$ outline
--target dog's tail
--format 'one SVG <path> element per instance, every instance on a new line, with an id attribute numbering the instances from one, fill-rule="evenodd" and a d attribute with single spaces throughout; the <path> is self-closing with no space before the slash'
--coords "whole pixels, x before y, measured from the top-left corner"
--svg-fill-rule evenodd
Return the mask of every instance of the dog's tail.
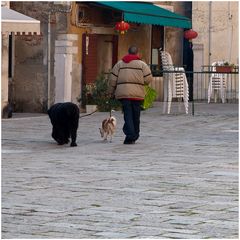
<path id="1" fill-rule="evenodd" d="M 110 112 L 110 117 L 112 117 L 112 112 L 115 112 L 115 110 L 111 109 Z"/>

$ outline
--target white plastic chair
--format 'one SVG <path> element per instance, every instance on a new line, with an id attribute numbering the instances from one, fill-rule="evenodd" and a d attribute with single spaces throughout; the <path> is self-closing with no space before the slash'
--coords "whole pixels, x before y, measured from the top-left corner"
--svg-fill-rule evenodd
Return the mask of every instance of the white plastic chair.
<path id="1" fill-rule="evenodd" d="M 164 93 L 168 93 L 166 94 L 168 95 L 164 94 L 164 113 L 165 111 L 165 103 L 167 100 L 168 104 L 168 108 L 167 113 L 170 114 L 172 99 L 172 98 L 176 98 L 181 99 L 182 97 L 184 101 L 185 111 L 187 115 L 188 113 L 188 107 L 189 93 L 188 84 L 184 68 L 182 67 L 174 67 L 173 64 L 171 56 L 168 52 L 164 51 L 161 51 L 161 53 L 162 67 L 163 71 L 170 71 L 169 73 L 165 73 L 163 74 L 164 82 Z"/>
<path id="2" fill-rule="evenodd" d="M 208 103 L 210 103 L 212 94 L 214 94 L 214 101 L 217 102 L 217 97 L 216 92 L 220 90 L 221 97 L 222 101 L 222 103 L 225 103 L 226 93 L 226 79 L 225 74 L 217 73 L 212 73 L 210 77 L 208 88 Z M 224 61 L 220 61 L 212 63 L 212 71 L 215 72 L 216 70 L 216 66 L 218 65 L 220 66 L 224 64 Z"/>

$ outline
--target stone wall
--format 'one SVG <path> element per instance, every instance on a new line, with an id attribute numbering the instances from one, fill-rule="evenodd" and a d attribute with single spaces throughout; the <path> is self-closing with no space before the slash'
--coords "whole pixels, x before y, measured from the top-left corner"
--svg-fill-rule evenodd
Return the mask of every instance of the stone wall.
<path id="1" fill-rule="evenodd" d="M 42 37 L 28 38 L 21 36 L 15 36 L 15 67 L 11 92 L 12 96 L 11 97 L 14 111 L 21 112 L 46 112 L 48 105 L 48 97 L 50 98 L 50 104 L 54 102 L 55 81 L 54 74 L 54 61 L 55 41 L 57 32 L 64 33 L 66 32 L 67 23 L 66 14 L 57 12 L 58 8 L 61 9 L 62 7 L 57 5 L 52 2 L 11 2 L 11 8 L 19 12 L 41 21 L 41 27 Z M 48 95 L 48 14 L 52 11 L 50 19 L 51 26 L 50 63 L 50 94 Z"/>
<path id="2" fill-rule="evenodd" d="M 46 107 L 47 97 L 46 93 L 47 85 L 47 69 L 46 54 L 44 51 L 44 40 L 39 38 L 35 39 L 31 39 L 15 36 L 15 64 L 13 80 L 13 88 L 11 93 L 14 105 L 14 111 L 33 112 L 42 112 Z"/>

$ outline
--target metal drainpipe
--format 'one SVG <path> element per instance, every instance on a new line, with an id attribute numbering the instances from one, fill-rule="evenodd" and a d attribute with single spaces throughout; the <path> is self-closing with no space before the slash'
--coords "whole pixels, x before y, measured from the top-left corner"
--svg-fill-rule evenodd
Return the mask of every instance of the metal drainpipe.
<path id="1" fill-rule="evenodd" d="M 210 67 L 211 63 L 211 31 L 212 25 L 211 21 L 212 15 L 212 3 L 210 0 L 209 5 L 209 30 L 208 28 L 209 34 L 209 49 L 208 64 Z"/>
<path id="2" fill-rule="evenodd" d="M 51 12 L 49 12 L 48 15 L 48 43 L 47 56 L 48 54 L 47 59 L 48 59 L 47 64 L 48 71 L 47 82 L 47 104 L 49 110 L 50 107 L 50 99 L 51 93 L 50 89 L 51 75 L 51 65 L 50 67 L 51 63 L 51 22 L 50 24 L 51 18 Z"/>

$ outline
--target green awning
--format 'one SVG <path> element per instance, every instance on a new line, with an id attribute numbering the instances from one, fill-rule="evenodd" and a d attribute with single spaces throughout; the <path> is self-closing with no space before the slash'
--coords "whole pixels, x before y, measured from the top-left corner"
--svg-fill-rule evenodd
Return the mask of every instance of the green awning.
<path id="1" fill-rule="evenodd" d="M 157 6 L 151 3 L 143 2 L 123 2 L 115 1 L 113 2 L 99 1 L 95 3 L 97 3 L 115 10 L 123 12 L 123 16 L 125 21 L 145 24 L 150 24 L 157 25 L 174 27 L 183 28 L 191 28 L 191 20 L 188 18 L 172 12 L 163 8 Z"/>

